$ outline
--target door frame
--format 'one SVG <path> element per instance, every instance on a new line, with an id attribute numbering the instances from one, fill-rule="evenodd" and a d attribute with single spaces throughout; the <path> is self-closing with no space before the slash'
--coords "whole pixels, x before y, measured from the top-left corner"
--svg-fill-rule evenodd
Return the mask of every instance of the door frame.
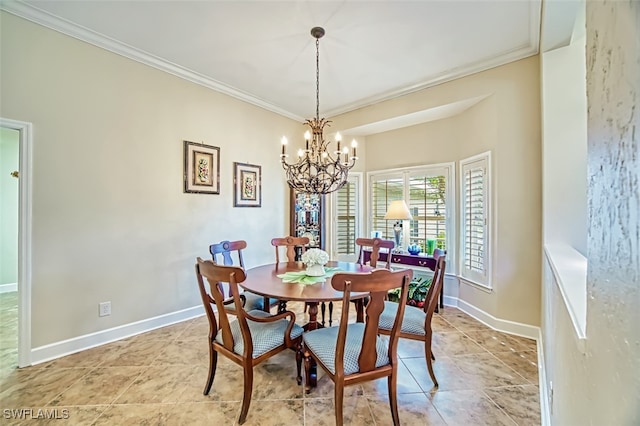
<path id="1" fill-rule="evenodd" d="M 18 364 L 19 368 L 31 365 L 31 263 L 32 219 L 32 123 L 8 119 L 0 117 L 0 127 L 17 130 L 19 134 L 19 175 L 18 228 L 18 277 L 17 281 L 18 301 Z"/>

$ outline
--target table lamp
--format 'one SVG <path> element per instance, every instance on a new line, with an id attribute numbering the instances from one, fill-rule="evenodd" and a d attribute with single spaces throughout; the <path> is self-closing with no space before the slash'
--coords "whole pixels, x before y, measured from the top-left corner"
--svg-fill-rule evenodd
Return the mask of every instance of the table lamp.
<path id="1" fill-rule="evenodd" d="M 384 217 L 385 220 L 396 220 L 393 228 L 395 244 L 394 252 L 401 253 L 403 252 L 401 245 L 401 240 L 404 220 L 412 220 L 412 216 L 407 205 L 404 200 L 398 200 L 396 201 L 392 201 Z"/>

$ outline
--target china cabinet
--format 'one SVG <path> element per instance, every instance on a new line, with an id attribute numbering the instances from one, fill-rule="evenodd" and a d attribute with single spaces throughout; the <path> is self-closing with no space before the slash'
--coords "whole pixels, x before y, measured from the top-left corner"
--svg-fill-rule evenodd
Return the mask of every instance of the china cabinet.
<path id="1" fill-rule="evenodd" d="M 308 248 L 318 248 L 325 249 L 325 238 L 323 212 L 324 196 L 317 194 L 306 194 L 291 190 L 290 235 L 298 237 L 308 237 L 310 241 Z"/>

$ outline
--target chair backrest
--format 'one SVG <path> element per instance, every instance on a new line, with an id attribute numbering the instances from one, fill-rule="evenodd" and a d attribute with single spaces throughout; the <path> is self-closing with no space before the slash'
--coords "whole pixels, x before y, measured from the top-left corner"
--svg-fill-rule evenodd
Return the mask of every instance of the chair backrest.
<path id="1" fill-rule="evenodd" d="M 211 254 L 213 263 L 220 264 L 219 259 L 220 257 L 222 260 L 222 265 L 230 266 L 235 265 L 244 268 L 243 256 L 242 255 L 242 250 L 246 248 L 247 244 L 245 240 L 231 241 L 224 240 L 219 243 L 210 245 L 209 250 Z M 237 259 L 235 263 L 232 256 L 232 255 L 235 252 Z M 224 294 L 222 283 L 220 286 L 220 291 Z M 232 297 L 230 288 L 227 297 Z"/>
<path id="2" fill-rule="evenodd" d="M 445 256 L 446 254 L 446 250 L 435 248 L 433 251 L 432 257 L 437 260 L 440 256 Z"/>
<path id="3" fill-rule="evenodd" d="M 224 302 L 225 298 L 221 289 L 223 283 L 228 283 L 231 295 L 234 299 L 236 316 L 244 343 L 245 356 L 253 353 L 253 344 L 246 320 L 238 288 L 238 283 L 242 282 L 247 278 L 244 269 L 240 267 L 219 265 L 209 260 L 203 260 L 198 257 L 195 267 L 198 284 L 203 304 L 210 326 L 209 338 L 212 343 L 218 332 L 222 331 L 223 346 L 232 353 L 235 342 L 231 330 L 229 320 L 225 312 Z M 219 314 L 217 320 L 212 307 L 214 303 Z M 208 281 L 209 287 L 205 286 L 204 279 Z"/>
<path id="4" fill-rule="evenodd" d="M 443 284 L 445 275 L 446 263 L 446 254 L 441 254 L 436 259 L 436 265 L 432 282 L 428 290 L 423 307 L 424 311 L 427 315 L 425 324 L 430 328 L 431 319 L 439 301 L 439 296 L 443 288 Z M 399 299 L 403 301 L 407 299 Z M 435 249 L 434 251 L 434 258 L 435 256 Z"/>
<path id="5" fill-rule="evenodd" d="M 296 261 L 296 247 L 301 247 L 301 253 L 304 253 L 310 241 L 308 237 L 296 237 L 289 236 L 281 238 L 273 238 L 270 243 L 275 247 L 276 259 L 276 263 L 280 263 L 280 258 L 279 247 L 286 247 L 286 256 L 288 262 L 292 262 Z"/>
<path id="6" fill-rule="evenodd" d="M 222 264 L 227 266 L 234 265 L 238 265 L 244 269 L 244 264 L 242 254 L 242 250 L 246 248 L 247 244 L 245 240 L 231 241 L 224 240 L 219 243 L 210 245 L 209 250 L 212 256 L 213 263 L 219 264 L 217 257 L 222 256 Z M 237 258 L 237 262 L 234 262 L 232 256 L 232 252 L 236 252 Z"/>
<path id="7" fill-rule="evenodd" d="M 380 316 L 384 309 L 386 296 L 391 289 L 401 287 L 401 298 L 406 298 L 408 293 L 408 286 L 413 276 L 413 271 L 408 269 L 395 271 L 381 269 L 366 273 L 336 273 L 332 278 L 331 283 L 334 289 L 344 292 L 343 297 L 343 307 L 339 327 L 335 358 L 335 372 L 344 371 L 344 349 L 346 340 L 351 292 L 369 292 L 369 300 L 366 306 L 364 332 L 361 350 L 358 357 L 359 369 L 360 373 L 376 369 L 377 352 L 376 348 L 377 338 L 379 334 L 378 326 Z M 399 304 L 389 340 L 388 355 L 392 364 L 397 363 L 397 344 L 403 316 L 405 308 L 405 304 Z"/>
<path id="8" fill-rule="evenodd" d="M 391 240 L 385 240 L 378 238 L 356 238 L 356 244 L 360 247 L 359 252 L 358 263 L 362 265 L 365 264 L 364 257 L 364 248 L 371 248 L 371 254 L 369 262 L 369 266 L 376 267 L 378 261 L 380 256 L 380 248 L 386 248 L 388 253 L 385 268 L 390 270 L 391 256 L 391 250 L 395 247 L 395 243 Z"/>

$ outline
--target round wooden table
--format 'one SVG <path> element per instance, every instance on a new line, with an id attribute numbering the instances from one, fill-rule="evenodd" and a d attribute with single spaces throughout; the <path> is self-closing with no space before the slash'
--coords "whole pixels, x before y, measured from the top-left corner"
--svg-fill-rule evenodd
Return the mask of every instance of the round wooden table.
<path id="1" fill-rule="evenodd" d="M 344 292 L 334 290 L 331 284 L 331 278 L 327 278 L 325 281 L 313 284 L 304 284 L 284 282 L 277 276 L 289 272 L 304 271 L 306 268 L 303 262 L 283 262 L 264 265 L 246 270 L 246 280 L 238 284 L 245 289 L 268 298 L 272 298 L 284 301 L 302 301 L 308 303 L 309 309 L 309 322 L 304 326 L 305 330 L 313 330 L 322 326 L 317 322 L 318 306 L 319 302 L 342 301 Z M 326 267 L 338 267 L 340 272 L 364 273 L 373 270 L 371 266 L 347 262 L 336 262 L 332 261 L 327 263 Z M 352 292 L 351 300 L 360 300 L 369 294 Z M 362 308 L 360 303 L 358 311 L 360 321 Z"/>

